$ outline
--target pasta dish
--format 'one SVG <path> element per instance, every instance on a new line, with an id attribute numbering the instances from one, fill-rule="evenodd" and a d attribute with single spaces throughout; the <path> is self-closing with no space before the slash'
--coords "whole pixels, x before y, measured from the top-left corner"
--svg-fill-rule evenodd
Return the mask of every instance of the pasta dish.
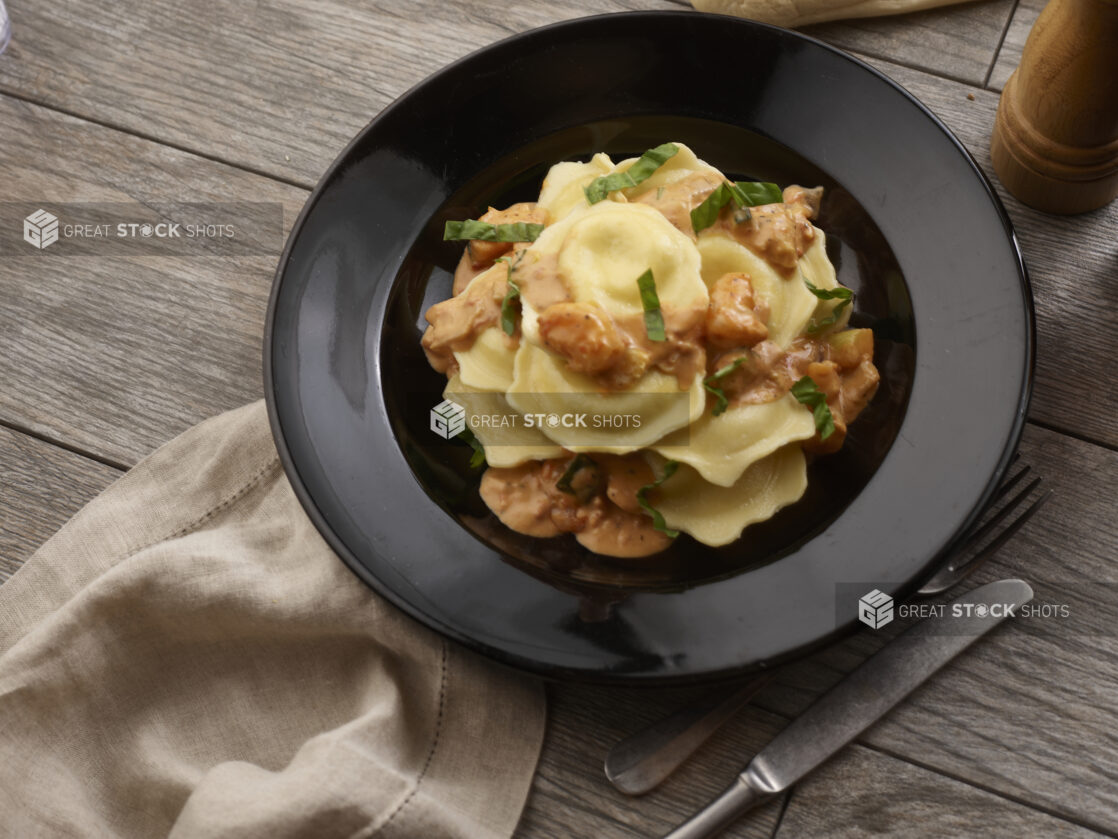
<path id="1" fill-rule="evenodd" d="M 536 201 L 488 211 L 476 219 L 447 222 L 445 238 L 466 242 L 454 279 L 453 296 L 429 308 L 422 344 L 432 367 L 448 376 L 444 397 L 465 414 L 464 440 L 475 447 L 482 499 L 505 526 L 532 537 L 554 537 L 568 532 L 593 553 L 626 559 L 658 553 L 684 532 L 705 545 L 722 546 L 738 540 L 747 526 L 769 518 L 805 493 L 808 459 L 838 451 L 849 426 L 872 398 L 879 382 L 871 330 L 848 328 L 854 293 L 838 284 L 817 218 L 823 189 L 731 180 L 680 143 L 667 143 L 618 164 L 602 153 L 585 162 L 560 162 L 549 170 Z"/>

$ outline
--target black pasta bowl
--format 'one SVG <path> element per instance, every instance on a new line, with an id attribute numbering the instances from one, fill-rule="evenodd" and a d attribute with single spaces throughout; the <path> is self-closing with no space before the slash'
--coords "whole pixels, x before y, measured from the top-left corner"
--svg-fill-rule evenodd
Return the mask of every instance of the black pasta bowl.
<path id="1" fill-rule="evenodd" d="M 421 622 L 493 658 L 543 675 L 634 683 L 706 680 L 734 675 L 805 652 L 855 627 L 857 595 L 877 587 L 901 597 L 912 591 L 961 540 L 1000 480 L 1020 437 L 1031 384 L 1034 325 L 1027 277 L 1007 216 L 986 179 L 959 142 L 909 93 L 858 60 L 800 34 L 737 19 L 683 12 L 609 15 L 557 24 L 496 43 L 438 72 L 385 109 L 339 156 L 309 199 L 281 258 L 269 310 L 265 355 L 265 386 L 276 443 L 295 492 L 329 544 L 359 577 Z M 481 502 L 468 446 L 431 432 L 430 409 L 440 401 L 446 378 L 430 369 L 419 344 L 427 306 L 446 298 L 461 246 L 441 241 L 444 222 L 535 197 L 549 165 L 605 151 L 618 160 L 669 140 L 682 142 L 730 176 L 826 188 L 819 219 L 841 282 L 857 292 L 852 325 L 873 328 L 882 386 L 838 453 L 812 462 L 806 496 L 722 549 L 709 548 L 683 535 L 664 553 L 639 561 L 616 561 L 590 554 L 570 537 L 536 540 L 508 531 Z"/>

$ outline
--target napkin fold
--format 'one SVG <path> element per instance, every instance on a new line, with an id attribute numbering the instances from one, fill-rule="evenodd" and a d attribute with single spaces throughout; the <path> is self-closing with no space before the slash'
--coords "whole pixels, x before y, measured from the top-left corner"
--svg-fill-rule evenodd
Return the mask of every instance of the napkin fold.
<path id="1" fill-rule="evenodd" d="M 316 837 L 402 837 L 494 839 L 511 835 L 524 804 L 541 747 L 545 713 L 542 688 L 536 681 L 496 666 L 437 636 L 370 591 L 335 557 L 301 509 L 279 464 L 262 402 L 203 422 L 154 453 L 87 506 L 0 588 L 0 836 L 207 837 Z"/>
<path id="2" fill-rule="evenodd" d="M 733 15 L 790 28 L 794 28 L 833 20 L 898 14 L 918 11 L 940 6 L 958 3 L 966 0 L 692 0 L 693 6 L 699 11 Z"/>

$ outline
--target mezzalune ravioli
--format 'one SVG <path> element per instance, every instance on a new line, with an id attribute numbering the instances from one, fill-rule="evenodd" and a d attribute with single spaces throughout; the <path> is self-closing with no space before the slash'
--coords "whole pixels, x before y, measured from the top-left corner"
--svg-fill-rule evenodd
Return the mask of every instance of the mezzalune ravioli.
<path id="1" fill-rule="evenodd" d="M 482 478 L 481 496 L 506 526 L 531 536 L 550 537 L 569 532 L 594 553 L 616 557 L 642 557 L 665 549 L 680 531 L 714 547 L 740 539 L 743 529 L 802 497 L 807 482 L 806 455 L 837 451 L 850 423 L 873 396 L 878 382 L 870 330 L 846 329 L 851 293 L 838 285 L 821 230 L 812 225 L 822 190 L 734 183 L 683 145 L 670 143 L 616 164 L 602 153 L 585 162 L 558 162 L 547 174 L 537 203 L 490 210 L 477 221 L 448 224 L 448 237 L 468 240 L 455 277 L 455 296 L 430 308 L 423 346 L 433 366 L 449 376 L 445 396 L 463 405 L 488 467 Z M 558 394 L 568 411 L 641 417 L 639 426 L 589 427 L 526 421 L 554 412 Z"/>

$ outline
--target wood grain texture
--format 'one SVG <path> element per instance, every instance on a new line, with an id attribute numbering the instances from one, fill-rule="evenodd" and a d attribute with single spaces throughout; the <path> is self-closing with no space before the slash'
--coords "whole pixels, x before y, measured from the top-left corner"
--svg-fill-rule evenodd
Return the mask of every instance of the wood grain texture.
<path id="1" fill-rule="evenodd" d="M 22 242 L 0 261 L 0 420 L 128 466 L 159 444 L 202 419 L 261 396 L 261 346 L 265 307 L 278 253 L 230 258 L 174 256 L 59 256 L 22 247 Z M 305 199 L 304 191 L 5 97 L 0 97 L 0 182 L 5 185 L 4 200 L 73 202 L 88 201 L 257 201 L 282 203 L 288 226 Z"/>
<path id="2" fill-rule="evenodd" d="M 973 585 L 1010 576 L 1024 577 L 1036 590 L 1035 604 L 1068 605 L 1069 618 L 1011 621 L 965 652 L 861 738 L 882 751 L 1105 833 L 1118 834 L 1118 705 L 1118 661 L 1114 656 L 1118 621 L 1118 577 L 1113 548 L 1118 541 L 1118 524 L 1113 515 L 1113 499 L 1118 493 L 1118 453 L 1030 425 L 1022 447 L 1022 462 L 1030 463 L 1054 494 L 1048 504 L 987 566 L 975 574 Z M 754 703 L 772 712 L 791 717 L 799 713 L 817 695 L 902 628 L 894 624 L 876 633 L 869 630 L 782 671 Z M 907 794 L 899 781 L 894 790 L 897 797 Z"/>
<path id="3" fill-rule="evenodd" d="M 437 69 L 497 39 L 544 24 L 592 14 L 639 9 L 681 9 L 672 0 L 583 0 L 518 2 L 512 15 L 506 3 L 447 3 L 434 0 L 391 0 L 354 4 L 338 0 L 263 0 L 250 4 L 209 2 L 188 4 L 167 0 L 139 3 L 107 3 L 96 0 L 75 0 L 64 4 L 12 3 L 13 40 L 7 55 L 0 56 L 1 90 L 307 186 L 312 186 L 341 148 L 384 106 Z"/>
<path id="4" fill-rule="evenodd" d="M 274 258 L 261 256 L 222 262 L 167 257 L 36 259 L 23 256 L 0 263 L 0 329 L 4 350 L 0 355 L 0 418 L 126 465 L 194 422 L 258 397 L 260 390 L 260 341 Z M 1118 390 L 1096 387 L 1097 359 L 1113 355 L 1116 341 L 1104 301 L 1113 299 L 1118 263 L 1118 206 L 1072 219 L 1056 218 L 1029 209 L 1003 193 L 1031 271 L 1037 301 L 1039 342 L 1034 418 L 1111 445 L 1118 445 Z M 288 225 L 305 197 L 301 190 L 4 97 L 0 102 L 0 141 L 9 152 L 0 159 L 8 199 L 58 200 L 276 200 L 286 205 Z M 997 95 L 878 61 L 878 65 L 919 96 L 953 128 L 989 174 L 988 138 Z"/>
<path id="5" fill-rule="evenodd" d="M 615 742 L 700 695 L 701 690 L 642 690 L 551 685 L 549 692 L 549 720 L 544 749 L 522 821 L 516 839 L 567 839 L 573 837 L 644 837 L 664 835 L 721 792 L 740 771 L 746 757 L 760 749 L 785 723 L 780 717 L 749 707 L 704 747 L 701 760 L 691 761 L 654 791 L 638 798 L 625 796 L 609 785 L 602 768 L 606 753 Z M 778 798 L 746 816 L 722 834 L 729 839 L 761 839 L 772 835 L 783 803 Z"/>
<path id="6" fill-rule="evenodd" d="M 121 475 L 117 470 L 19 433 L 0 427 L 0 583 L 5 580 L 50 536 L 84 505 Z"/>
<path id="7" fill-rule="evenodd" d="M 934 836 L 943 839 L 1021 839 L 1026 836 L 1053 839 L 1085 839 L 1104 835 L 1015 804 L 979 789 L 863 747 L 854 746 L 795 788 L 774 839 L 859 839 L 869 836 L 885 839 L 909 839 L 914 836 Z"/>
<path id="8" fill-rule="evenodd" d="M 1010 195 L 996 178 L 990 159 L 989 142 L 999 94 L 935 78 L 895 65 L 868 60 L 910 90 L 947 124 L 969 150 L 993 184 L 1011 217 L 1031 278 L 1036 308 L 1038 337 L 1036 379 L 1030 417 L 1110 446 L 1118 446 L 1118 389 L 1098 386 L 1101 359 L 1112 357 L 1118 349 L 1118 339 L 1106 312 L 1118 294 L 1118 203 L 1075 217 L 1054 216 L 1029 208 Z"/>
<path id="9" fill-rule="evenodd" d="M 1052 637 L 1005 629 L 959 660 L 865 737 L 874 750 L 859 749 L 794 792 L 779 836 L 872 835 L 842 800 L 845 783 L 864 778 L 860 801 L 882 813 L 874 829 L 902 835 L 978 835 L 930 809 L 934 803 L 972 819 L 985 812 L 1020 828 L 1016 835 L 1079 835 L 1041 810 L 1118 835 L 1115 632 L 1118 597 L 1090 583 L 1114 579 L 1116 453 L 1033 426 L 1026 437 L 1026 456 L 1059 492 L 1055 499 L 980 577 L 1023 574 L 1045 598 L 1069 600 L 1081 622 Z M 16 41 L 0 62 L 0 89 L 299 184 L 310 185 L 354 132 L 383 105 L 429 72 L 503 33 L 597 10 L 680 7 L 679 2 L 525 2 L 511 24 L 502 5 L 381 2 L 354 8 L 328 0 L 247 4 L 113 4 L 76 0 L 68 5 L 14 4 Z M 9 259 L 0 262 L 0 419 L 125 465 L 196 421 L 259 396 L 261 321 L 275 257 L 217 261 L 165 258 Z M 555 688 L 548 739 L 519 836 L 645 836 L 668 829 L 718 791 L 783 723 L 883 641 L 863 634 L 795 666 L 663 788 L 636 802 L 614 793 L 601 776 L 600 760 L 614 740 L 677 706 L 689 692 Z M 1037 290 L 1040 344 L 1034 418 L 1118 448 L 1118 392 L 1098 385 L 1101 361 L 1116 352 L 1109 312 L 1118 276 L 1118 208 L 1071 220 L 1048 217 L 1007 198 Z M 0 96 L 0 178 L 7 200 L 259 200 L 285 203 L 289 225 L 306 192 L 168 147 Z M 17 434 L 0 433 L 0 577 L 118 473 L 112 469 Z M 994 0 L 932 12 L 919 37 L 908 37 L 906 18 L 822 27 L 812 33 L 979 84 L 980 43 L 955 45 L 948 34 L 991 25 L 1010 0 Z M 916 93 L 957 132 L 989 174 L 988 142 L 997 94 L 877 60 L 877 65 Z M 777 822 L 779 801 L 735 827 L 732 836 L 768 836 Z M 922 823 L 902 834 L 892 818 L 918 806 Z"/>
<path id="10" fill-rule="evenodd" d="M 13 3 L 13 42 L 8 54 L 0 58 L 0 90 L 310 187 L 339 150 L 379 109 L 434 71 L 477 48 L 511 34 L 564 19 L 605 12 L 690 8 L 679 0 L 573 0 L 564 3 L 524 0 L 511 15 L 505 4 L 478 2 L 449 4 L 426 0 L 385 0 L 357 5 L 335 0 L 266 0 L 248 5 L 225 3 L 185 4 L 164 0 L 140 4 L 76 0 L 65 4 Z M 982 0 L 958 6 L 893 17 L 832 23 L 805 30 L 835 44 L 977 84 L 985 80 L 1014 0 Z"/>
<path id="11" fill-rule="evenodd" d="M 1019 64 L 1026 40 L 1040 13 L 1048 0 L 1018 0 L 1017 4 L 986 86 L 993 90 L 1001 90 L 1010 76 Z"/>
<path id="12" fill-rule="evenodd" d="M 984 0 L 902 15 L 841 21 L 804 28 L 803 32 L 840 47 L 968 83 L 981 85 L 986 78 L 1014 5 L 1014 0 Z"/>

